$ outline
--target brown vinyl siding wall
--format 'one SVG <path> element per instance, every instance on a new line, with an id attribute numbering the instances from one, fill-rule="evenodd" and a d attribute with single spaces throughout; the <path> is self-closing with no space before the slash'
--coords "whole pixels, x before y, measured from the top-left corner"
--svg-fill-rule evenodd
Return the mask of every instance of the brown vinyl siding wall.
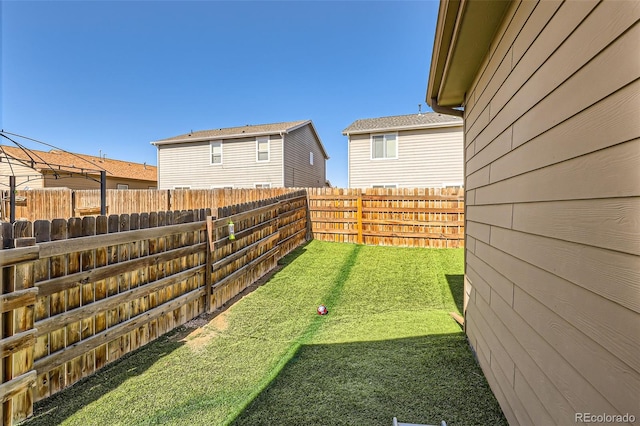
<path id="1" fill-rule="evenodd" d="M 286 187 L 324 187 L 326 179 L 326 160 L 309 124 L 284 135 L 284 182 Z M 310 166 L 310 152 L 313 152 L 314 164 Z"/>
<path id="2" fill-rule="evenodd" d="M 466 331 L 491 386 L 511 424 L 574 424 L 576 413 L 631 414 L 640 419 L 640 223 L 640 58 L 638 54 L 640 1 L 528 2 L 514 2 L 468 95 L 465 106 L 466 274 Z"/>
<path id="3" fill-rule="evenodd" d="M 369 188 L 373 185 L 386 184 L 395 184 L 399 187 L 439 187 L 452 184 L 461 184 L 463 180 L 463 129 L 460 125 L 455 127 L 438 128 L 404 131 L 397 132 L 398 159 L 371 160 L 371 134 L 361 134 L 351 135 L 349 139 L 349 188 Z M 396 133 L 395 131 L 373 133 L 376 134 Z"/>
<path id="4" fill-rule="evenodd" d="M 208 189 L 213 187 L 232 186 L 239 188 L 252 188 L 257 183 L 271 183 L 272 187 L 283 187 L 282 166 L 282 138 L 278 135 L 270 135 L 270 162 L 256 162 L 256 137 L 224 140 L 222 144 L 223 152 L 221 165 L 211 165 L 210 145 L 208 141 L 166 145 L 158 145 L 159 189 L 172 189 L 177 186 L 188 186 L 192 189 Z"/>

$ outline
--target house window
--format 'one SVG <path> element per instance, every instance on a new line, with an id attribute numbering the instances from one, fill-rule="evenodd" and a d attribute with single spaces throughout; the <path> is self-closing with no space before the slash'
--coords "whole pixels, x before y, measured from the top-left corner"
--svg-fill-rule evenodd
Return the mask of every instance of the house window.
<path id="1" fill-rule="evenodd" d="M 393 189 L 397 188 L 397 185 L 395 184 L 376 184 L 372 185 L 372 188 L 389 188 Z"/>
<path id="2" fill-rule="evenodd" d="M 127 184 L 117 184 L 117 189 L 129 189 L 129 185 Z"/>
<path id="3" fill-rule="evenodd" d="M 211 143 L 210 141 L 211 157 L 211 164 L 222 164 L 222 142 L 220 141 L 212 141 Z"/>
<path id="4" fill-rule="evenodd" d="M 310 160 L 308 161 L 310 161 L 310 165 L 314 165 L 314 157 L 313 152 L 310 152 L 310 158 L 309 156 Z"/>
<path id="5" fill-rule="evenodd" d="M 270 142 L 269 137 L 260 137 L 256 139 L 257 152 L 256 159 L 259 162 L 268 162 L 270 154 Z"/>
<path id="6" fill-rule="evenodd" d="M 271 183 L 256 183 L 255 186 L 256 190 L 257 189 L 271 188 Z"/>
<path id="7" fill-rule="evenodd" d="M 184 186 L 175 186 L 172 188 L 176 190 L 187 189 L 191 189 L 191 186 L 187 185 L 182 185 Z"/>
<path id="8" fill-rule="evenodd" d="M 386 134 L 384 135 L 373 135 L 371 139 L 372 142 L 371 147 L 371 159 L 397 159 L 397 138 L 396 134 Z"/>
<path id="9" fill-rule="evenodd" d="M 211 189 L 233 189 L 233 186 L 231 185 L 211 185 Z"/>

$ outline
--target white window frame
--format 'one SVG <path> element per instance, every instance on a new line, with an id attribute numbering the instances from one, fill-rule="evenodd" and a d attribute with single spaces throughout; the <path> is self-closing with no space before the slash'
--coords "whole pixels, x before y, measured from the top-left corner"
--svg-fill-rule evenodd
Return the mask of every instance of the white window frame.
<path id="1" fill-rule="evenodd" d="M 232 185 L 211 185 L 210 188 L 213 189 L 232 189 L 235 187 Z"/>
<path id="2" fill-rule="evenodd" d="M 309 159 L 310 165 L 314 166 L 314 155 L 313 151 L 310 151 L 310 155 Z"/>
<path id="3" fill-rule="evenodd" d="M 259 189 L 268 189 L 272 187 L 270 182 L 257 182 L 259 183 L 254 183 L 254 188 Z"/>
<path id="4" fill-rule="evenodd" d="M 269 162 L 270 160 L 270 138 L 271 137 L 268 136 L 264 137 L 256 137 L 256 162 L 265 163 Z M 267 159 L 265 160 L 260 160 L 259 157 L 260 152 L 259 147 L 261 140 L 263 143 L 266 139 L 267 147 Z"/>
<path id="5" fill-rule="evenodd" d="M 191 189 L 191 185 L 174 185 L 173 188 L 174 190 L 187 189 Z"/>
<path id="6" fill-rule="evenodd" d="M 116 189 L 123 190 L 127 190 L 129 189 L 129 185 L 127 184 L 117 184 Z"/>
<path id="7" fill-rule="evenodd" d="M 383 183 L 379 184 L 373 184 L 372 183 L 371 188 L 380 189 L 395 189 L 399 188 L 397 184 Z"/>
<path id="8" fill-rule="evenodd" d="M 221 140 L 216 140 L 214 141 L 210 141 L 209 146 L 210 144 L 210 165 L 218 166 L 223 164 L 223 141 Z M 213 154 L 214 145 L 219 145 L 220 147 L 220 162 L 218 163 L 214 162 L 213 159 Z"/>
<path id="9" fill-rule="evenodd" d="M 370 159 L 375 161 L 379 161 L 392 160 L 398 159 L 399 149 L 399 140 L 397 132 L 390 132 L 392 133 L 387 133 L 371 134 L 370 139 Z M 386 155 L 386 142 L 383 146 L 384 148 L 384 156 L 378 158 L 374 157 L 374 138 L 377 137 L 382 136 L 384 141 L 386 141 L 386 137 L 392 135 L 395 137 L 395 157 L 390 157 Z"/>

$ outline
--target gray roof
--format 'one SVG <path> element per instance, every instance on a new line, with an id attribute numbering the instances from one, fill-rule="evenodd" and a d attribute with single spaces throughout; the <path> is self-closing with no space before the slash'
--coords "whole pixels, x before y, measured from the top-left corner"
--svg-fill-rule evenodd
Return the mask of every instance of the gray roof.
<path id="1" fill-rule="evenodd" d="M 276 134 L 287 133 L 309 124 L 325 157 L 329 158 L 325 148 L 311 120 L 296 121 L 266 124 L 240 126 L 197 131 L 151 142 L 154 145 L 160 145 L 178 143 L 184 143 L 220 139 L 229 139 L 247 137 L 263 136 Z"/>
<path id="2" fill-rule="evenodd" d="M 310 122 L 310 120 L 304 120 L 300 121 L 286 122 L 269 124 L 249 125 L 197 131 L 159 140 L 153 143 L 185 142 L 189 140 L 218 139 L 222 138 L 247 137 L 270 134 L 285 133 Z"/>
<path id="3" fill-rule="evenodd" d="M 343 135 L 393 130 L 404 130 L 425 128 L 444 127 L 455 125 L 462 125 L 463 121 L 461 118 L 432 112 L 415 114 L 365 119 L 357 120 L 343 130 Z"/>

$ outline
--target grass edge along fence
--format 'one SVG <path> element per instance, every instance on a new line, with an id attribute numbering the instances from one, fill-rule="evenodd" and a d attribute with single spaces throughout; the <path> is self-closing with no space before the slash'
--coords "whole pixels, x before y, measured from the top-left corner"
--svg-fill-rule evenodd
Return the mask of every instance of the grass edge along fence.
<path id="1" fill-rule="evenodd" d="M 223 305 L 274 267 L 278 260 L 307 239 L 307 205 L 305 192 L 294 192 L 273 199 L 222 208 L 213 217 L 205 210 L 91 217 L 64 220 L 25 222 L 2 226 L 2 243 L 14 246 L 0 251 L 0 335 L 1 416 L 4 424 L 10 425 L 32 415 L 33 403 L 55 393 L 202 313 Z M 229 221 L 234 221 L 234 240 L 229 239 Z"/>

